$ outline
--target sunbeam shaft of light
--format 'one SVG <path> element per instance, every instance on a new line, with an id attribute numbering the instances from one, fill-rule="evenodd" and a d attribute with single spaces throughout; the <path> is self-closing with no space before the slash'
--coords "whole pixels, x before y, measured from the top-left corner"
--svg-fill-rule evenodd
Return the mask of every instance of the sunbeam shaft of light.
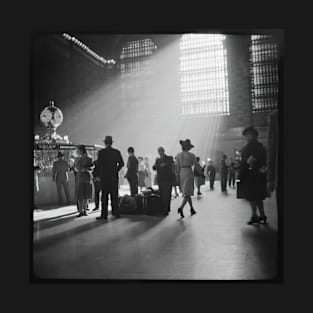
<path id="1" fill-rule="evenodd" d="M 194 153 L 204 159 L 211 156 L 216 146 L 216 138 L 221 126 L 221 118 L 218 116 L 186 118 L 182 116 L 182 106 L 179 64 L 177 58 L 179 46 L 177 40 L 159 51 L 155 56 L 154 65 L 151 70 L 155 74 L 149 76 L 144 69 L 136 73 L 138 82 L 147 81 L 147 88 L 142 90 L 138 97 L 131 97 L 132 90 L 126 91 L 122 84 L 126 85 L 136 78 L 123 78 L 118 74 L 107 80 L 96 90 L 90 86 L 90 90 L 86 90 L 84 96 L 73 104 L 64 114 L 65 118 L 64 129 L 72 141 L 78 143 L 101 144 L 105 135 L 113 135 L 114 145 L 122 151 L 123 157 L 127 157 L 127 148 L 132 145 L 136 151 L 136 155 L 150 156 L 154 159 L 157 155 L 157 148 L 162 145 L 168 154 L 175 156 L 180 152 L 179 140 L 189 138 L 195 146 Z"/>

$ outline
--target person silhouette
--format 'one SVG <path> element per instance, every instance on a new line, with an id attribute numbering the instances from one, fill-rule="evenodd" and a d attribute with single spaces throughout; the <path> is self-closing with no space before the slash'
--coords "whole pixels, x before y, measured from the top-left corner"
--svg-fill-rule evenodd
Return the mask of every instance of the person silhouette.
<path id="1" fill-rule="evenodd" d="M 131 196 L 136 196 L 138 193 L 138 165 L 139 163 L 136 157 L 135 156 L 135 151 L 133 147 L 129 147 L 128 150 L 129 158 L 128 156 L 127 167 L 127 171 L 125 177 L 128 181 L 130 188 L 130 192 Z"/>
<path id="2" fill-rule="evenodd" d="M 105 148 L 99 151 L 98 160 L 99 171 L 100 175 L 101 187 L 102 196 L 101 194 L 101 215 L 96 219 L 107 219 L 108 215 L 108 200 L 109 194 L 111 199 L 112 215 L 117 218 L 121 217 L 118 210 L 118 195 L 119 177 L 118 173 L 124 165 L 124 162 L 120 151 L 112 147 L 113 141 L 112 136 L 106 136 L 104 140 Z"/>
<path id="3" fill-rule="evenodd" d="M 266 182 L 266 152 L 263 146 L 258 140 L 258 133 L 256 129 L 252 127 L 248 127 L 244 129 L 243 134 L 247 141 L 247 145 L 242 149 L 240 167 L 239 166 L 238 177 L 239 181 L 244 194 L 241 196 L 249 201 L 251 207 L 252 215 L 250 219 L 247 223 L 251 224 L 263 222 L 266 223 L 267 219 L 266 214 L 265 216 L 263 201 L 267 197 Z M 258 209 L 260 216 L 256 214 Z"/>
<path id="4" fill-rule="evenodd" d="M 162 200 L 163 211 L 164 215 L 168 215 L 170 211 L 171 203 L 171 196 L 173 181 L 174 166 L 174 162 L 173 157 L 165 154 L 165 150 L 163 147 L 159 147 L 158 150 L 160 157 L 156 159 L 155 163 L 153 166 L 153 170 L 157 171 L 157 182 L 159 187 L 161 202 Z"/>
<path id="5" fill-rule="evenodd" d="M 181 205 L 178 210 L 178 212 L 182 218 L 184 218 L 183 209 L 187 202 L 189 202 L 191 215 L 197 214 L 194 209 L 191 196 L 195 195 L 194 194 L 194 176 L 192 168 L 196 165 L 196 157 L 193 153 L 189 152 L 194 146 L 191 143 L 189 139 L 184 140 L 180 140 L 179 142 L 181 145 L 182 151 L 177 156 L 177 163 L 179 174 L 180 184 L 180 188 L 183 195 L 183 200 Z"/>

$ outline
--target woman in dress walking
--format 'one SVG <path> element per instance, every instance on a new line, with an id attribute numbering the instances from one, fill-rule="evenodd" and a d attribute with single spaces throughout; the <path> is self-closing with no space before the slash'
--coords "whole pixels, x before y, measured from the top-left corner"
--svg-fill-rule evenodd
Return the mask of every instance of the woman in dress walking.
<path id="1" fill-rule="evenodd" d="M 77 149 L 78 158 L 75 163 L 75 169 L 77 173 L 76 190 L 76 196 L 78 204 L 79 213 L 78 217 L 87 216 L 87 210 L 88 202 L 92 197 L 92 177 L 91 172 L 93 165 L 92 158 L 88 156 L 85 145 L 80 145 Z"/>
<path id="2" fill-rule="evenodd" d="M 180 140 L 179 143 L 181 144 L 182 152 L 179 153 L 176 158 L 177 160 L 177 165 L 179 176 L 180 186 L 181 192 L 183 195 L 183 200 L 181 205 L 178 210 L 178 214 L 179 213 L 183 219 L 184 218 L 183 209 L 187 202 L 189 202 L 191 215 L 197 214 L 193 207 L 191 196 L 195 195 L 194 194 L 194 176 L 192 167 L 196 165 L 196 157 L 193 153 L 189 152 L 194 146 L 191 143 L 189 139 L 184 140 L 186 141 Z"/>

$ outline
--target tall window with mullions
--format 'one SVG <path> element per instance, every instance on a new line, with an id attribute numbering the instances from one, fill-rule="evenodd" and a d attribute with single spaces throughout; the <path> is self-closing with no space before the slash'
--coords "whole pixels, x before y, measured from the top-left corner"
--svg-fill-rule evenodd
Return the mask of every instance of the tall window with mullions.
<path id="1" fill-rule="evenodd" d="M 251 81 L 252 113 L 272 111 L 277 108 L 278 98 L 278 48 L 278 43 L 274 41 L 272 37 L 268 35 L 252 35 L 250 47 Z"/>
<path id="2" fill-rule="evenodd" d="M 148 105 L 153 101 L 153 97 L 149 97 L 149 92 L 153 83 L 153 77 L 155 73 L 156 67 L 154 54 L 157 49 L 157 47 L 150 38 L 147 38 L 128 42 L 123 48 L 120 56 L 121 68 L 122 98 L 122 103 L 124 108 L 140 109 L 140 108 Z"/>
<path id="3" fill-rule="evenodd" d="M 182 115 L 187 117 L 192 116 L 229 115 L 228 73 L 227 75 L 227 51 L 223 44 L 224 35 L 216 34 L 186 34 L 181 38 L 180 45 L 180 67 L 181 89 Z"/>

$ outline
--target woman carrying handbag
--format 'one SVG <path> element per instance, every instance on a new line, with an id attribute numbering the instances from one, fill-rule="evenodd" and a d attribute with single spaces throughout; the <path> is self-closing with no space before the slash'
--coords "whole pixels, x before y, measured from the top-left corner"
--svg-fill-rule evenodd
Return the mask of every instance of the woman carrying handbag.
<path id="1" fill-rule="evenodd" d="M 266 184 L 266 152 L 263 146 L 258 140 L 258 133 L 256 129 L 252 127 L 244 128 L 243 134 L 247 141 L 247 145 L 242 149 L 240 165 L 238 175 L 237 194 L 237 198 L 243 198 L 249 201 L 252 214 L 250 220 L 246 223 L 251 224 L 262 222 L 267 223 L 267 218 L 265 214 L 263 200 L 267 197 Z"/>

